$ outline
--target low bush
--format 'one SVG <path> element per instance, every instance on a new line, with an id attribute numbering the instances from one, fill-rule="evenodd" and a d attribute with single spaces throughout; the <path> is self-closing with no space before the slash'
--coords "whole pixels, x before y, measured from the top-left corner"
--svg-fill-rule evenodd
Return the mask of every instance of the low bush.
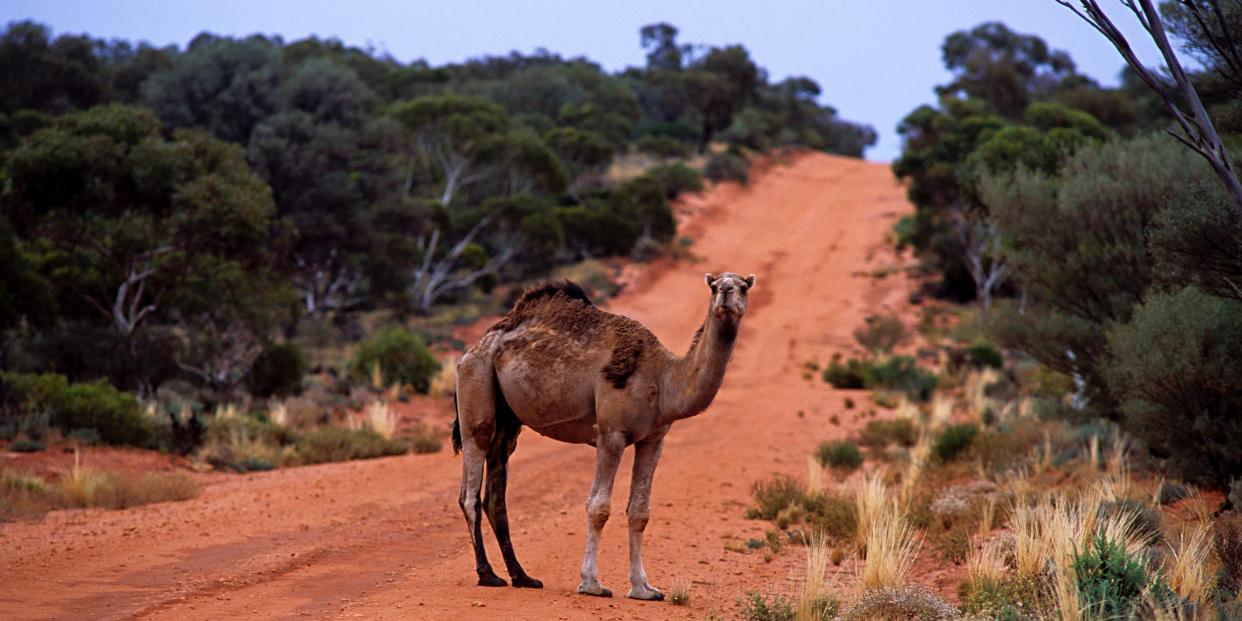
<path id="1" fill-rule="evenodd" d="M 51 414 L 51 423 L 66 433 L 79 429 L 94 429 L 103 441 L 112 444 L 148 445 L 154 435 L 152 421 L 143 414 L 135 397 L 118 390 L 104 380 L 87 383 L 69 383 L 64 376 L 55 374 L 20 374 L 0 373 L 0 383 L 4 383 L 18 398 L 27 412 L 47 409 Z"/>
<path id="2" fill-rule="evenodd" d="M 757 505 L 748 511 L 747 517 L 751 519 L 758 519 L 773 520 L 785 509 L 798 503 L 804 495 L 803 485 L 794 478 L 783 475 L 778 475 L 767 481 L 757 481 L 752 488 L 752 494 Z"/>
<path id="3" fill-rule="evenodd" d="M 297 453 L 303 463 L 310 464 L 375 458 L 385 456 L 406 454 L 409 448 L 404 441 L 393 439 L 386 439 L 377 433 L 368 429 L 346 429 L 334 427 L 325 427 L 300 436 L 297 442 Z"/>
<path id="4" fill-rule="evenodd" d="M 681 194 L 689 192 L 699 192 L 703 190 L 702 174 L 697 170 L 680 163 L 657 165 L 648 170 L 645 174 L 657 180 L 663 190 L 666 197 L 670 200 L 677 198 Z"/>
<path id="5" fill-rule="evenodd" d="M 689 154 L 691 148 L 688 144 L 670 136 L 648 134 L 639 138 L 635 144 L 640 152 L 659 158 L 670 158 L 683 157 Z"/>
<path id="6" fill-rule="evenodd" d="M 833 494 L 816 493 L 802 496 L 798 502 L 804 514 L 801 519 L 814 531 L 821 534 L 834 541 L 848 541 L 853 538 L 857 529 L 857 513 L 852 500 Z"/>
<path id="7" fill-rule="evenodd" d="M 907 619 L 923 621 L 947 621 L 961 618 L 957 609 L 926 588 L 918 585 L 899 586 L 869 589 L 838 617 L 838 621 L 870 621 L 880 619 Z"/>
<path id="8" fill-rule="evenodd" d="M 709 157 L 704 168 L 704 175 L 714 182 L 727 181 L 736 181 L 744 185 L 748 182 L 749 164 L 745 158 L 740 155 L 728 152 L 714 154 Z"/>
<path id="9" fill-rule="evenodd" d="M 201 494 L 202 484 L 191 476 L 180 472 L 164 473 L 115 473 L 96 470 L 76 463 L 74 467 L 50 483 L 36 476 L 7 470 L 0 472 L 0 520 L 16 517 L 34 517 L 58 508 L 75 508 L 98 507 L 112 509 L 121 509 L 160 502 L 189 500 Z"/>
<path id="10" fill-rule="evenodd" d="M 1145 441 L 1156 456 L 1166 458 L 1170 471 L 1189 482 L 1225 489 L 1233 479 L 1242 477 L 1242 419 L 1237 413 L 1242 411 L 1242 302 L 1208 296 L 1191 287 L 1172 294 L 1154 294 L 1135 311 L 1133 320 L 1110 331 L 1107 339 L 1112 353 L 1105 372 L 1110 390 L 1119 398 L 1123 415 L 1122 426 L 1130 434 Z"/>
<path id="11" fill-rule="evenodd" d="M 855 470 L 863 464 L 864 458 L 858 447 L 854 442 L 847 440 L 829 441 L 820 444 L 816 455 L 817 459 L 822 466 L 847 470 Z"/>
<path id="12" fill-rule="evenodd" d="M 399 384 L 412 386 L 420 393 L 427 393 L 432 379 L 439 370 L 439 363 L 419 336 L 401 327 L 394 327 L 378 332 L 361 342 L 348 367 L 352 377 L 364 381 L 370 378 L 376 368 L 380 369 L 384 385 Z"/>
<path id="13" fill-rule="evenodd" d="M 1080 607 L 1094 618 L 1109 619 L 1129 619 L 1135 616 L 1142 599 L 1149 588 L 1159 597 L 1162 588 L 1149 574 L 1144 561 L 1127 553 L 1122 543 L 1112 541 L 1100 535 L 1096 535 L 1091 540 L 1086 549 L 1074 556 L 1072 569 L 1076 580 Z"/>
<path id="14" fill-rule="evenodd" d="M 870 366 L 864 374 L 864 382 L 867 388 L 879 388 L 903 392 L 913 400 L 924 401 L 929 399 L 932 391 L 937 387 L 938 379 L 936 375 L 919 367 L 914 357 L 904 356 L 894 356 L 883 362 Z"/>
<path id="15" fill-rule="evenodd" d="M 1213 533 L 1213 549 L 1221 564 L 1221 569 L 1217 582 L 1222 595 L 1242 598 L 1242 514 L 1238 514 L 1235 508 L 1235 515 L 1218 520 Z"/>
<path id="16" fill-rule="evenodd" d="M 912 419 L 908 418 L 869 420 L 860 435 L 859 441 L 862 445 L 873 448 L 884 448 L 894 443 L 907 448 L 915 445 L 918 438 L 918 431 Z"/>
<path id="17" fill-rule="evenodd" d="M 262 398 L 291 396 L 301 393 L 302 378 L 307 371 L 307 363 L 301 349 L 295 342 L 269 345 L 255 361 L 247 380 L 248 387 L 252 395 Z"/>
<path id="18" fill-rule="evenodd" d="M 901 320 L 896 315 L 874 316 L 866 318 L 866 326 L 854 330 L 854 338 L 865 350 L 873 354 L 888 354 L 908 338 L 908 334 Z"/>
<path id="19" fill-rule="evenodd" d="M 865 387 L 865 380 L 866 366 L 862 361 L 852 358 L 842 364 L 840 354 L 836 354 L 822 374 L 823 380 L 838 389 L 860 389 Z"/>
<path id="20" fill-rule="evenodd" d="M 999 369 L 1004 366 L 1004 359 L 1002 353 L 987 343 L 977 343 L 967 348 L 964 353 L 965 361 L 968 365 L 977 368 L 990 368 Z"/>
<path id="21" fill-rule="evenodd" d="M 760 593 L 756 592 L 750 592 L 743 598 L 741 613 L 744 621 L 793 621 L 795 617 L 795 612 L 792 602 L 779 595 L 774 595 L 770 600 Z"/>
<path id="22" fill-rule="evenodd" d="M 978 433 L 978 428 L 972 424 L 958 424 L 947 426 L 936 435 L 932 445 L 932 454 L 941 462 L 950 462 L 970 448 Z"/>
<path id="23" fill-rule="evenodd" d="M 13 442 L 9 447 L 10 451 L 21 453 L 37 452 L 46 450 L 46 446 L 43 442 L 26 438 L 22 438 Z"/>

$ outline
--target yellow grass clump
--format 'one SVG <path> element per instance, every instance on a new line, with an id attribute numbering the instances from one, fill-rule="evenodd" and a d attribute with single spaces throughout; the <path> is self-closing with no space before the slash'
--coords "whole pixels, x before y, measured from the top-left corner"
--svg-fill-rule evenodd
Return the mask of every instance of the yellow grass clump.
<path id="1" fill-rule="evenodd" d="M 104 473 L 83 465 L 80 452 L 75 449 L 73 467 L 59 476 L 57 483 L 65 502 L 69 505 L 75 507 L 84 507 L 93 506 L 108 482 L 107 477 Z"/>
<path id="2" fill-rule="evenodd" d="M 885 513 L 868 528 L 866 562 L 860 575 L 859 586 L 864 590 L 898 587 L 904 585 L 919 551 L 921 542 L 903 516 L 893 510 Z"/>
<path id="3" fill-rule="evenodd" d="M 442 361 L 440 370 L 432 379 L 430 384 L 429 393 L 431 396 L 438 397 L 449 396 L 455 394 L 457 378 L 457 370 L 458 358 L 454 357 L 447 360 Z"/>
<path id="4" fill-rule="evenodd" d="M 859 549 L 865 549 L 870 539 L 870 530 L 878 524 L 886 514 L 893 513 L 894 509 L 888 497 L 887 489 L 879 473 L 871 473 L 865 477 L 862 485 L 855 495 L 855 502 L 857 521 L 856 537 L 855 541 Z"/>
<path id="5" fill-rule="evenodd" d="M 284 426 L 289 425 L 290 419 L 288 406 L 284 401 L 276 400 L 269 401 L 268 414 L 269 421 L 277 425 Z"/>
<path id="6" fill-rule="evenodd" d="M 986 539 L 976 553 L 969 558 L 967 564 L 967 579 L 971 584 L 992 583 L 998 583 L 1004 580 L 1006 571 L 1005 556 L 1005 540 L 1000 538 Z"/>
<path id="7" fill-rule="evenodd" d="M 1212 543 L 1210 526 L 1203 522 L 1190 528 L 1189 532 L 1180 533 L 1176 546 L 1171 546 L 1174 558 L 1166 570 L 1165 578 L 1169 586 L 1180 596 L 1202 607 L 1207 603 L 1211 594 L 1215 573 L 1209 565 Z"/>
<path id="8" fill-rule="evenodd" d="M 373 431 L 386 439 L 392 439 L 396 432 L 400 417 L 394 413 L 387 403 L 381 400 L 376 400 L 369 403 L 365 409 L 361 418 L 354 426 L 361 426 Z"/>
<path id="9" fill-rule="evenodd" d="M 795 621 L 820 621 L 828 616 L 835 606 L 826 578 L 826 573 L 831 554 L 827 538 L 822 534 L 814 534 L 806 547 L 806 576 L 797 600 Z"/>

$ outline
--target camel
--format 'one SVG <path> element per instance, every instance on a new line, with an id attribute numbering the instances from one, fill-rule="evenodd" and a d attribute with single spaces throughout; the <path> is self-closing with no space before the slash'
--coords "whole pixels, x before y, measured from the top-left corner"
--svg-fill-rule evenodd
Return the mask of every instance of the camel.
<path id="1" fill-rule="evenodd" d="M 684 357 L 673 355 L 640 322 L 596 308 L 582 287 L 567 281 L 546 283 L 525 291 L 505 317 L 495 324 L 459 361 L 457 372 L 457 416 L 453 430 L 454 449 L 463 453 L 463 477 L 459 501 L 469 529 L 480 586 L 506 586 L 490 566 L 483 546 L 480 507 L 489 519 L 514 588 L 542 588 L 542 583 L 526 574 L 513 551 L 505 502 L 507 463 L 523 425 L 558 441 L 595 446 L 597 455 L 593 481 L 586 503 L 588 532 L 578 593 L 611 598 L 612 594 L 598 579 L 597 555 L 601 533 L 609 517 L 613 483 L 625 446 L 636 446 L 630 496 L 627 507 L 631 588 L 627 596 L 642 600 L 663 600 L 663 593 L 650 585 L 642 563 L 642 537 L 648 522 L 652 481 L 664 438 L 674 422 L 701 413 L 709 406 L 721 385 L 755 277 L 728 273 L 704 276 L 711 293 L 707 316 Z M 486 499 L 479 501 L 486 466 Z"/>

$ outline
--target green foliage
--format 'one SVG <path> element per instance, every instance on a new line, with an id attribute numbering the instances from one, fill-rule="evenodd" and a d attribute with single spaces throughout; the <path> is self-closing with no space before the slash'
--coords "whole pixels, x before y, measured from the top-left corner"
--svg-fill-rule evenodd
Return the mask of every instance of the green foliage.
<path id="1" fill-rule="evenodd" d="M 773 520 L 785 509 L 797 503 L 803 496 L 803 486 L 796 480 L 788 476 L 778 475 L 767 481 L 757 481 L 752 487 L 752 495 L 756 502 L 756 507 L 748 511 L 747 518 Z"/>
<path id="2" fill-rule="evenodd" d="M 860 389 L 865 387 L 865 376 L 867 369 L 865 363 L 855 358 L 851 358 L 842 363 L 840 355 L 836 354 L 822 373 L 823 380 L 838 389 Z"/>
<path id="3" fill-rule="evenodd" d="M 779 595 L 774 595 L 770 600 L 760 593 L 754 591 L 747 593 L 742 602 L 741 617 L 747 621 L 793 621 L 795 617 L 795 611 L 792 603 L 787 599 Z"/>
<path id="4" fill-rule="evenodd" d="M 855 470 L 863 464 L 864 457 L 856 444 L 847 440 L 821 442 L 816 454 L 816 458 L 822 466 L 842 469 L 850 471 Z"/>
<path id="5" fill-rule="evenodd" d="M 748 182 L 749 164 L 745 158 L 740 155 L 727 152 L 713 153 L 708 159 L 704 168 L 704 175 L 713 182 L 730 181 L 736 181 L 744 185 Z"/>
<path id="6" fill-rule="evenodd" d="M 87 383 L 69 383 L 63 375 L 47 374 L 43 375 L 3 373 L 0 377 L 0 382 L 16 395 L 20 407 L 27 411 L 47 410 L 51 412 L 51 423 L 66 433 L 79 429 L 94 429 L 102 440 L 110 444 L 124 444 L 144 446 L 150 442 L 153 430 L 152 423 L 142 412 L 137 401 L 130 395 L 121 392 L 103 380 Z"/>
<path id="7" fill-rule="evenodd" d="M 1147 589 L 1153 587 L 1159 593 L 1158 585 L 1149 574 L 1145 561 L 1128 554 L 1123 544 L 1109 540 L 1101 535 L 1095 535 L 1091 540 L 1086 549 L 1075 555 L 1072 566 L 1077 584 L 1079 599 L 1086 611 L 1092 618 L 1111 619 L 1131 618 L 1138 608 Z"/>
<path id="8" fill-rule="evenodd" d="M 46 450 L 46 444 L 40 441 L 24 438 L 14 441 L 9 445 L 8 450 L 20 453 L 37 452 Z"/>
<path id="9" fill-rule="evenodd" d="M 1105 368 L 1109 386 L 1121 403 L 1123 429 L 1148 443 L 1155 455 L 1167 457 L 1169 468 L 1181 478 L 1194 483 L 1223 488 L 1242 474 L 1242 448 L 1235 440 L 1242 432 L 1242 422 L 1236 414 L 1242 406 L 1242 302 L 1211 297 L 1191 287 L 1171 294 L 1155 293 L 1135 311 L 1132 322 L 1116 326 L 1107 334 L 1111 356 Z"/>
<path id="10" fill-rule="evenodd" d="M 1027 313 L 1002 310 L 990 329 L 1000 344 L 1021 350 L 1051 368 L 1071 376 L 1077 373 L 1085 379 L 1086 395 L 1102 413 L 1111 415 L 1114 399 L 1106 390 L 1103 372 L 1108 346 L 1104 335 L 1109 325 L 1127 321 L 1153 282 L 1153 268 L 1148 240 L 1149 227 L 1163 209 L 1181 203 L 1195 183 L 1210 180 L 1211 171 L 1198 157 L 1167 137 L 1151 136 L 1081 149 L 1067 162 L 1057 178 L 1025 171 L 1009 177 L 986 177 L 979 192 L 1006 236 L 1006 259 L 1023 281 L 1028 298 Z"/>
<path id="11" fill-rule="evenodd" d="M 395 439 L 389 440 L 368 429 L 346 429 L 335 427 L 325 427 L 303 434 L 297 441 L 297 452 L 303 463 L 310 464 L 375 458 L 379 457 L 406 454 L 409 449 L 405 443 Z"/>
<path id="12" fill-rule="evenodd" d="M 1004 365 L 1004 359 L 1001 353 L 990 345 L 986 343 L 977 343 L 968 347 L 965 352 L 965 360 L 967 364 L 976 368 L 988 368 L 1001 369 Z"/>
<path id="13" fill-rule="evenodd" d="M 702 175 L 695 169 L 680 163 L 658 165 L 651 168 L 645 174 L 656 179 L 662 187 L 666 197 L 670 200 L 674 199 L 682 193 L 703 191 Z"/>
<path id="14" fill-rule="evenodd" d="M 900 318 L 894 315 L 887 316 L 871 316 L 866 319 L 866 326 L 855 330 L 854 335 L 855 340 L 867 351 L 873 355 L 891 353 L 893 349 L 907 340 L 908 334 Z"/>
<path id="15" fill-rule="evenodd" d="M 884 448 L 891 444 L 897 444 L 904 447 L 912 447 L 918 440 L 918 431 L 912 419 L 908 418 L 897 418 L 893 419 L 877 419 L 868 421 L 860 435 L 859 442 L 865 446 L 876 448 Z"/>
<path id="16" fill-rule="evenodd" d="M 250 391 L 254 396 L 264 398 L 273 396 L 284 397 L 300 393 L 302 378 L 308 367 L 301 349 L 295 342 L 268 345 L 255 361 L 247 380 Z"/>
<path id="17" fill-rule="evenodd" d="M 932 453 L 940 462 L 951 462 L 972 446 L 979 432 L 978 428 L 973 424 L 956 424 L 947 426 L 936 435 L 931 448 Z"/>
<path id="18" fill-rule="evenodd" d="M 929 399 L 939 380 L 936 375 L 918 366 L 915 358 L 907 356 L 894 356 L 884 361 L 870 366 L 864 374 L 864 382 L 867 388 L 876 388 L 904 392 L 912 399 L 922 401 Z"/>
<path id="19" fill-rule="evenodd" d="M 419 336 L 401 327 L 392 327 L 374 334 L 360 343 L 349 365 L 350 373 L 357 379 L 366 381 L 378 365 L 386 385 L 397 384 L 413 386 L 419 392 L 426 393 L 430 387 L 430 380 L 440 369 L 439 363 Z"/>
<path id="20" fill-rule="evenodd" d="M 690 146 L 675 138 L 665 135 L 649 135 L 641 136 L 636 142 L 636 146 L 640 152 L 657 157 L 667 159 L 684 157 L 690 154 Z"/>

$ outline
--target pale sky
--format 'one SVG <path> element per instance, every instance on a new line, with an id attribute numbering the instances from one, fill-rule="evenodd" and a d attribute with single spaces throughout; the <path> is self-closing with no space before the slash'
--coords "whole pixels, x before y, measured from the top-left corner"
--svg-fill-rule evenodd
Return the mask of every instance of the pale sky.
<path id="1" fill-rule="evenodd" d="M 1069 51 L 1083 73 L 1115 86 L 1123 61 L 1103 38 L 1054 0 L 840 0 L 763 2 L 722 0 L 553 1 L 549 0 L 488 1 L 316 0 L 78 0 L 4 0 L 0 5 L 0 23 L 29 18 L 49 25 L 54 31 L 182 45 L 202 30 L 224 35 L 279 34 L 288 41 L 311 35 L 339 38 L 347 44 L 384 50 L 404 63 L 421 57 L 434 64 L 517 51 L 528 53 L 541 47 L 568 57 L 586 56 L 612 71 L 646 62 L 637 31 L 644 24 L 666 21 L 680 28 L 680 43 L 744 44 L 774 82 L 790 75 L 808 75 L 823 87 L 822 100 L 838 109 L 842 117 L 870 124 L 880 133 L 880 142 L 866 153 L 869 160 L 888 161 L 901 151 L 895 128 L 901 118 L 919 104 L 934 102 L 933 86 L 948 81 L 938 50 L 946 34 L 992 20 L 1001 20 L 1018 32 L 1038 34 L 1053 47 Z M 1158 57 L 1135 21 L 1116 0 L 1104 1 L 1147 63 Z"/>

